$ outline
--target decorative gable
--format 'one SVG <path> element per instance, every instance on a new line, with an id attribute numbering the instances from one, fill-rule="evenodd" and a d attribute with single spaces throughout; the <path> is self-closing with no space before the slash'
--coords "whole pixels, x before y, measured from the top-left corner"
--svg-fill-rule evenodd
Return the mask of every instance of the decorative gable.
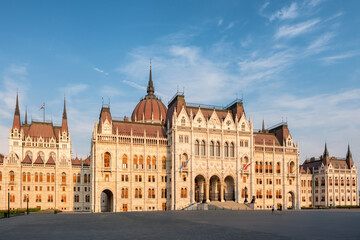
<path id="1" fill-rule="evenodd" d="M 194 118 L 193 126 L 196 127 L 206 128 L 206 120 L 202 113 L 200 107 L 199 110 Z"/>
<path id="2" fill-rule="evenodd" d="M 227 130 L 235 130 L 235 125 L 230 113 L 228 113 L 225 118 L 223 122 L 223 128 Z"/>
<path id="3" fill-rule="evenodd" d="M 250 131 L 250 126 L 246 118 L 245 114 L 243 114 L 240 119 L 239 121 L 238 128 L 239 131 Z"/>
<path id="4" fill-rule="evenodd" d="M 179 114 L 177 118 L 177 125 L 184 126 L 190 126 L 190 120 L 184 107 L 182 107 L 182 109 Z"/>
<path id="5" fill-rule="evenodd" d="M 215 110 L 214 110 L 209 120 L 208 121 L 208 127 L 214 129 L 221 129 L 221 124 L 220 120 L 217 115 Z"/>
<path id="6" fill-rule="evenodd" d="M 105 134 L 112 134 L 112 126 L 108 120 L 109 119 L 105 119 L 105 120 L 102 125 L 102 133 Z"/>

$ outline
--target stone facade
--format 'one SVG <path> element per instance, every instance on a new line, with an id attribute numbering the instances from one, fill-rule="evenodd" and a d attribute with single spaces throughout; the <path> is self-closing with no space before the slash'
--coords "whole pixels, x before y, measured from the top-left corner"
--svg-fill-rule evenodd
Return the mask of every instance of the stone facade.
<path id="1" fill-rule="evenodd" d="M 342 159 L 331 157 L 330 159 L 326 144 L 325 147 L 324 154 L 319 159 L 313 158 L 305 161 L 301 167 L 301 184 L 302 188 L 301 195 L 301 207 L 319 206 L 323 207 L 340 206 L 355 206 L 359 205 L 358 186 L 358 176 L 357 169 L 353 161 L 351 152 L 349 146 L 346 158 Z"/>
<path id="2" fill-rule="evenodd" d="M 100 112 L 99 121 L 95 122 L 91 142 L 91 155 L 84 160 L 72 159 L 70 132 L 68 130 L 65 102 L 61 126 L 55 126 L 51 123 L 32 121 L 29 125 L 25 116 L 25 122 L 21 124 L 18 100 L 16 104 L 13 124 L 9 134 L 9 156 L 0 156 L 0 209 L 6 209 L 8 205 L 8 193 L 11 208 L 25 208 L 29 199 L 29 207 L 39 207 L 43 209 L 57 209 L 65 211 L 119 212 L 124 211 L 178 210 L 198 203 L 215 201 L 254 202 L 254 209 L 271 209 L 272 205 L 281 206 L 285 209 L 314 206 L 359 205 L 357 169 L 352 160 L 350 149 L 345 160 L 329 158 L 327 149 L 320 159 L 307 160 L 303 165 L 299 166 L 299 145 L 295 144 L 287 125 L 283 122 L 268 129 L 255 130 L 251 118 L 246 116 L 242 100 L 237 99 L 226 107 L 221 107 L 188 103 L 183 93 L 177 92 L 167 107 L 154 95 L 155 91 L 150 70 L 149 82 L 146 96 L 137 104 L 130 119 L 125 118 L 120 120 L 112 117 L 109 105 L 103 105 Z"/>
<path id="3" fill-rule="evenodd" d="M 17 99 L 16 104 L 13 127 L 9 131 L 9 156 L 1 158 L 0 165 L 0 209 L 8 209 L 8 199 L 10 199 L 10 209 L 22 208 L 26 208 L 28 203 L 30 208 L 53 209 L 57 209 L 65 211 L 70 211 L 74 210 L 83 211 L 90 210 L 90 176 L 89 161 L 71 160 L 71 137 L 67 125 L 67 120 L 65 102 L 64 103 L 63 121 L 61 126 L 53 126 L 52 123 L 32 121 L 29 125 L 25 116 L 25 123 L 20 124 L 20 111 Z"/>

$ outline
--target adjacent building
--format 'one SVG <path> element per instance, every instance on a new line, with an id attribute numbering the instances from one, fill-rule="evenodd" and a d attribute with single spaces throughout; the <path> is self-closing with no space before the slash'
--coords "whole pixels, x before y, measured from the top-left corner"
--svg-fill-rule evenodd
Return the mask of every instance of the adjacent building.
<path id="1" fill-rule="evenodd" d="M 304 207 L 319 206 L 323 207 L 342 206 L 350 206 L 359 205 L 358 186 L 358 173 L 353 161 L 349 145 L 346 156 L 347 157 L 340 159 L 342 158 L 329 157 L 329 154 L 326 143 L 323 155 L 318 158 L 311 158 L 305 161 L 301 166 L 301 206 Z"/>
<path id="2" fill-rule="evenodd" d="M 21 123 L 20 116 L 20 112 L 17 95 L 13 124 L 9 134 L 9 155 L 6 157 L 1 156 L 0 165 L 0 209 L 7 209 L 9 200 L 11 209 L 22 208 L 26 208 L 28 203 L 30 208 L 53 209 L 57 209 L 65 211 L 80 210 L 90 210 L 90 196 L 91 192 L 90 187 L 90 158 L 81 161 L 77 158 L 71 161 L 71 137 L 68 127 L 65 100 L 61 126 L 54 126 L 51 122 L 39 121 L 32 121 L 28 124 L 27 113 L 25 113 L 25 121 Z"/>

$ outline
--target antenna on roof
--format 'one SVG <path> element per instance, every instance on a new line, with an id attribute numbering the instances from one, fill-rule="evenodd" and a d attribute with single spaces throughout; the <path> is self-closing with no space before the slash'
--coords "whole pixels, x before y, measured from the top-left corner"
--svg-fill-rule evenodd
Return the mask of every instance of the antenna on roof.
<path id="1" fill-rule="evenodd" d="M 183 85 L 183 95 L 185 91 L 185 87 Z"/>
<path id="2" fill-rule="evenodd" d="M 104 105 L 104 100 L 102 96 L 102 105 Z"/>
<path id="3" fill-rule="evenodd" d="M 108 102 L 110 107 L 110 97 L 108 97 Z"/>
<path id="4" fill-rule="evenodd" d="M 179 85 L 177 85 L 177 92 L 179 92 Z"/>

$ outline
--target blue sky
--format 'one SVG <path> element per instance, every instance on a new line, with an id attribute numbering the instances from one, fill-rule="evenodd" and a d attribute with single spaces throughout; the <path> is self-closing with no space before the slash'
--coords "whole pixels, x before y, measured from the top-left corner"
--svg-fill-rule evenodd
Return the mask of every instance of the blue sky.
<path id="1" fill-rule="evenodd" d="M 301 159 L 322 154 L 326 140 L 331 155 L 346 157 L 347 143 L 351 144 L 354 157 L 359 167 L 360 149 L 360 30 L 360 3 L 356 1 L 309 0 L 304 1 L 9 1 L 0 3 L 0 152 L 8 154 L 8 132 L 11 127 L 17 88 L 19 92 L 21 113 L 27 108 L 29 118 L 42 119 L 41 104 L 46 102 L 46 119 L 61 124 L 63 98 L 66 94 L 69 126 L 72 136 L 72 149 L 75 156 L 85 157 L 90 151 L 90 139 L 94 124 L 98 119 L 103 97 L 107 103 L 110 98 L 112 116 L 129 116 L 141 97 L 145 95 L 149 69 L 149 59 L 152 59 L 153 78 L 156 91 L 166 105 L 177 89 L 185 89 L 186 101 L 218 105 L 224 105 L 243 95 L 246 114 L 252 117 L 255 128 L 260 128 L 263 117 L 267 128 L 286 119 L 294 139 L 300 143 Z"/>

